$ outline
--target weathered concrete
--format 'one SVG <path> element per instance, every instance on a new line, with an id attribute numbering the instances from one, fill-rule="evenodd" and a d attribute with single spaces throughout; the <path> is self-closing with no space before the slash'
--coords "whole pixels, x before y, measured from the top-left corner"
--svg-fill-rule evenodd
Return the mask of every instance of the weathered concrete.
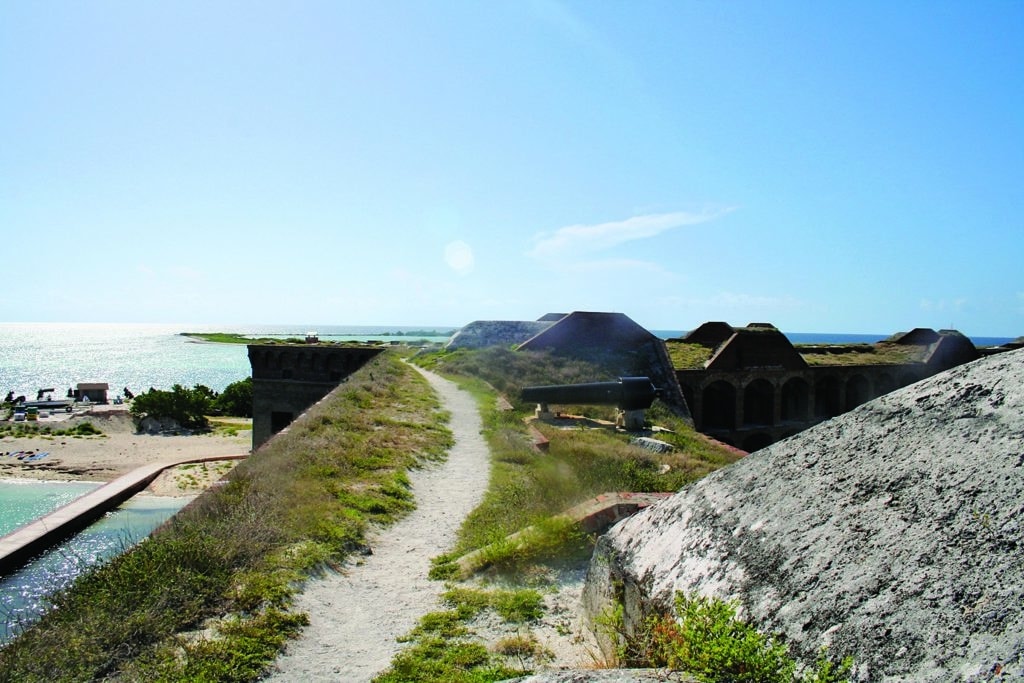
<path id="1" fill-rule="evenodd" d="M 55 511 L 0 538 L 0 575 L 11 573 L 37 554 L 89 525 L 103 514 L 117 506 L 145 488 L 164 470 L 183 464 L 242 459 L 248 455 L 183 458 L 151 464 L 138 468 L 63 506 Z"/>
<path id="2" fill-rule="evenodd" d="M 634 624 L 648 608 L 668 606 L 677 590 L 739 600 L 742 614 L 763 631 L 779 633 L 799 657 L 812 660 L 820 647 L 828 644 L 834 656 L 853 655 L 857 680 L 921 681 L 988 680 L 995 670 L 1019 679 L 1024 671 L 1024 349 L 981 359 L 904 388 L 756 453 L 689 486 L 672 498 L 619 523 L 601 539 L 588 579 L 587 604 L 595 611 L 616 592 L 625 604 L 627 625 Z"/>

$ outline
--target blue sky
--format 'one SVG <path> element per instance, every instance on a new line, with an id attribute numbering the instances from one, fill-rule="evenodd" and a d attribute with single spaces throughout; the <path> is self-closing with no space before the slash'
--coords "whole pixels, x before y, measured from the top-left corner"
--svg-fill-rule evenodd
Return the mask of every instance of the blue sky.
<path id="1" fill-rule="evenodd" d="M 1024 4 L 1017 2 L 559 2 L 551 0 L 437 2 L 0 2 L 0 232 L 8 285 L 0 303 L 0 320 L 248 323 L 461 325 L 476 319 L 532 319 L 550 311 L 621 311 L 649 329 L 689 329 L 709 320 L 773 322 L 785 331 L 887 333 L 919 326 L 954 327 L 976 337 L 1024 335 Z"/>

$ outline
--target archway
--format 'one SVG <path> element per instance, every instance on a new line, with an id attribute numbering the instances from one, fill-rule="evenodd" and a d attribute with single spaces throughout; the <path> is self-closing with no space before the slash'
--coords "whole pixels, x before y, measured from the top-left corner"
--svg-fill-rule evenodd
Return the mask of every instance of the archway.
<path id="1" fill-rule="evenodd" d="M 809 416 L 810 394 L 810 386 L 803 378 L 795 377 L 787 381 L 782 387 L 781 406 L 781 420 L 786 421 L 802 421 L 807 420 Z"/>
<path id="2" fill-rule="evenodd" d="M 868 401 L 871 397 L 871 391 L 869 382 L 864 376 L 858 374 L 850 377 L 847 382 L 846 387 L 846 403 L 847 409 L 851 409 Z"/>
<path id="3" fill-rule="evenodd" d="M 765 433 L 758 433 L 746 437 L 743 441 L 742 449 L 748 452 L 756 451 L 771 445 L 774 441 L 770 435 Z"/>
<path id="4" fill-rule="evenodd" d="M 734 429 L 736 425 L 736 390 L 729 382 L 718 380 L 705 387 L 702 393 L 703 399 L 703 423 L 705 429 Z"/>
<path id="5" fill-rule="evenodd" d="M 756 379 L 748 384 L 744 390 L 744 405 L 743 409 L 744 425 L 771 425 L 774 417 L 774 387 L 770 382 L 764 379 Z"/>
<path id="6" fill-rule="evenodd" d="M 842 403 L 841 388 L 838 379 L 832 375 L 818 379 L 815 383 L 815 416 L 821 418 L 832 418 L 842 413 Z"/>

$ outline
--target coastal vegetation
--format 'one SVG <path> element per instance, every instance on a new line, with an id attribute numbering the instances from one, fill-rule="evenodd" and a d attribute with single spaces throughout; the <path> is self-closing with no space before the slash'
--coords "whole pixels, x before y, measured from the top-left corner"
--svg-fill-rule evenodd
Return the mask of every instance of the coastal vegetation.
<path id="1" fill-rule="evenodd" d="M 231 471 L 224 485 L 211 488 L 145 541 L 48 598 L 51 607 L 35 624 L 14 628 L 20 634 L 0 651 L 0 681 L 72 681 L 102 679 L 181 681 L 251 681 L 259 677 L 286 641 L 304 625 L 307 616 L 289 610 L 294 593 L 306 576 L 365 548 L 364 534 L 368 525 L 393 521 L 414 507 L 406 471 L 424 462 L 442 458 L 451 442 L 445 415 L 425 380 L 393 354 L 382 354 L 353 375 L 329 397 L 301 418 L 301 426 L 279 435 Z"/>
<path id="2" fill-rule="evenodd" d="M 623 628 L 622 605 L 618 605 L 599 620 L 602 630 L 617 642 L 618 664 L 628 667 L 663 668 L 685 671 L 702 683 L 727 683 L 747 681 L 754 683 L 840 683 L 848 680 L 852 666 L 851 657 L 838 662 L 829 659 L 827 650 L 822 650 L 812 666 L 802 667 L 789 653 L 788 647 L 775 637 L 761 633 L 738 617 L 736 604 L 705 596 L 676 593 L 673 612 L 651 615 L 632 633 Z"/>
<path id="3" fill-rule="evenodd" d="M 239 333 L 215 332 L 183 332 L 179 335 L 206 342 L 234 344 L 259 344 L 263 345 L 284 344 L 299 344 L 306 343 L 305 336 L 256 336 Z M 358 338 L 368 336 L 386 338 L 395 338 L 399 340 L 427 337 L 433 338 L 450 336 L 455 330 L 449 329 L 435 330 L 419 329 L 417 330 L 384 330 L 370 334 L 336 335 L 331 336 L 350 336 Z M 369 343 L 367 342 L 343 342 L 347 343 Z"/>
<path id="4" fill-rule="evenodd" d="M 102 436 L 103 432 L 91 422 L 85 421 L 79 423 L 72 427 L 64 428 L 55 428 L 48 425 L 41 425 L 37 423 L 0 423 L 0 436 L 19 438 L 37 436 L 45 438 L 49 437 L 68 436 L 75 438 L 98 436 Z"/>
<path id="5" fill-rule="evenodd" d="M 132 401 L 129 411 L 137 424 L 147 417 L 172 420 L 184 427 L 198 429 L 209 429 L 208 415 L 224 415 L 252 418 L 253 385 L 251 377 L 229 384 L 222 392 L 218 393 L 203 385 L 196 385 L 190 389 L 178 384 L 173 385 L 170 391 L 152 389 L 136 395 Z"/>

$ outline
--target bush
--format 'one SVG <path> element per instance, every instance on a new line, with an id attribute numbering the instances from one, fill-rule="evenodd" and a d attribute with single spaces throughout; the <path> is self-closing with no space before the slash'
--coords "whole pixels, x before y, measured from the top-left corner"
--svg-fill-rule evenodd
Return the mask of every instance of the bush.
<path id="1" fill-rule="evenodd" d="M 752 683 L 837 683 L 848 680 L 853 661 L 848 658 L 840 663 L 832 662 L 823 651 L 814 666 L 798 672 L 798 662 L 790 656 L 786 645 L 772 636 L 763 634 L 737 617 L 735 604 L 714 598 L 676 593 L 675 614 L 652 616 L 637 633 L 626 635 L 621 628 L 621 611 L 605 622 L 619 632 L 622 644 L 620 654 L 624 664 L 631 667 L 664 667 L 689 673 L 700 681 L 708 683 L 748 681 Z"/>
<path id="2" fill-rule="evenodd" d="M 206 415 L 210 413 L 212 408 L 212 391 L 199 384 L 193 389 L 188 389 L 176 383 L 170 391 L 152 389 L 137 396 L 133 399 L 130 412 L 134 419 L 139 422 L 146 417 L 153 417 L 159 419 L 173 419 L 183 426 L 199 428 L 204 428 L 208 425 Z"/>
<path id="3" fill-rule="evenodd" d="M 229 384 L 220 395 L 215 398 L 213 402 L 214 411 L 218 414 L 239 417 L 253 417 L 253 388 L 252 377 Z"/>

